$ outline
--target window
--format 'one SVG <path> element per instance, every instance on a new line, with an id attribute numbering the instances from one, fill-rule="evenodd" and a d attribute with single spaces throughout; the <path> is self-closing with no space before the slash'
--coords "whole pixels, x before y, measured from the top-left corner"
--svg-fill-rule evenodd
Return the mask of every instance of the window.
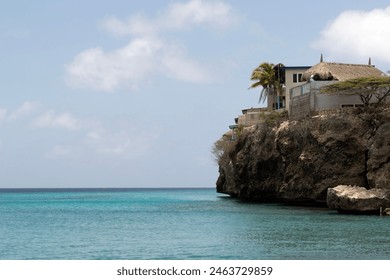
<path id="1" fill-rule="evenodd" d="M 297 74 L 296 72 L 294 75 L 293 73 L 293 83 L 296 83 L 301 82 L 302 77 L 302 73 Z"/>
<path id="2" fill-rule="evenodd" d="M 285 108 L 285 96 L 279 96 L 277 102 L 272 103 L 272 106 L 273 110 L 281 109 Z"/>

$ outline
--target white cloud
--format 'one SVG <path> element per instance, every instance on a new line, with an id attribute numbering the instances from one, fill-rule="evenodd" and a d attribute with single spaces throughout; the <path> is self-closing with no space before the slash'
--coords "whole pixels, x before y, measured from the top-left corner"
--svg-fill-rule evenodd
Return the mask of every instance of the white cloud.
<path id="1" fill-rule="evenodd" d="M 110 52 L 105 52 L 99 48 L 91 49 L 85 51 L 76 56 L 72 62 L 66 66 L 68 76 L 67 79 L 69 85 L 78 88 L 90 88 L 95 90 L 112 91 L 124 86 L 132 88 L 138 88 L 142 82 L 148 79 L 154 74 L 189 82 L 208 82 L 210 77 L 209 72 L 202 64 L 186 56 L 185 51 L 181 48 L 164 42 L 155 38 L 152 37 L 148 38 L 137 38 L 124 47 Z"/>
<path id="2" fill-rule="evenodd" d="M 69 134 L 77 131 L 76 140 L 72 136 L 72 142 L 57 143 L 46 151 L 44 155 L 47 159 L 59 159 L 64 158 L 73 159 L 92 158 L 133 159 L 141 157 L 149 152 L 159 135 L 158 130 L 140 128 L 126 122 L 120 121 L 115 121 L 105 124 L 98 120 L 78 118 L 69 113 L 57 113 L 52 110 L 48 110 L 35 118 L 32 122 L 31 126 L 35 128 L 59 128 L 65 129 Z"/>
<path id="3" fill-rule="evenodd" d="M 130 122 L 126 120 L 116 120 L 105 123 L 98 119 L 90 118 L 82 118 L 75 116 L 69 112 L 57 112 L 54 110 L 46 108 L 40 102 L 25 102 L 15 110 L 8 116 L 8 110 L 4 108 L 0 108 L 0 121 L 12 119 L 13 120 L 19 119 L 24 125 L 17 127 L 20 129 L 32 128 L 41 129 L 42 135 L 45 135 L 45 140 L 43 145 L 46 145 L 43 155 L 47 160 L 70 159 L 79 161 L 90 160 L 112 160 L 112 162 L 139 159 L 148 154 L 154 146 L 160 134 L 160 129 L 140 126 L 134 124 L 134 119 Z M 16 124 L 14 122 L 9 121 L 5 123 L 8 127 Z M 0 148 L 3 145 L 0 139 Z M 62 129 L 62 131 L 54 130 L 52 129 Z"/>
<path id="4" fill-rule="evenodd" d="M 236 23 L 237 17 L 233 12 L 232 7 L 222 1 L 214 1 L 192 0 L 185 3 L 180 3 L 180 2 L 171 4 L 165 11 L 155 18 L 150 19 L 143 15 L 138 14 L 131 17 L 124 21 L 118 19 L 114 17 L 107 18 L 102 24 L 104 28 L 116 36 L 133 35 L 141 36 L 159 33 L 169 30 L 177 30 L 190 29 L 194 26 L 204 25 L 219 29 L 229 27 Z"/>
<path id="5" fill-rule="evenodd" d="M 225 28 L 231 26 L 236 20 L 236 16 L 232 12 L 231 6 L 221 1 L 212 1 L 192 0 L 186 3 L 176 3 L 171 5 L 164 17 L 165 26 L 168 28 L 179 28 L 177 29 L 187 28 L 192 25 L 197 25 L 204 24 L 216 28 Z"/>
<path id="6" fill-rule="evenodd" d="M 68 82 L 72 87 L 91 88 L 96 90 L 111 91 L 116 89 L 124 83 L 133 87 L 137 87 L 140 81 L 144 78 L 156 68 L 156 61 L 157 55 L 163 45 L 158 40 L 150 38 L 140 38 L 134 40 L 124 47 L 110 52 L 105 52 L 99 48 L 89 49 L 77 55 L 71 63 L 66 66 L 68 77 Z"/>
<path id="7" fill-rule="evenodd" d="M 33 127 L 42 128 L 64 128 L 70 130 L 76 130 L 81 128 L 81 121 L 73 117 L 70 113 L 66 113 L 56 114 L 53 110 L 49 110 L 40 115 L 33 120 L 32 125 Z"/>
<path id="8" fill-rule="evenodd" d="M 188 56 L 184 48 L 175 43 L 162 39 L 162 35 L 166 31 L 189 29 L 195 26 L 203 25 L 218 28 L 225 28 L 230 26 L 236 19 L 230 6 L 221 1 L 208 2 L 201 0 L 192 0 L 185 3 L 175 3 L 168 7 L 165 11 L 154 18 L 150 18 L 140 15 L 135 15 L 124 21 L 113 17 L 106 19 L 103 23 L 104 28 L 116 36 L 127 35 L 135 36 L 126 46 L 110 51 L 105 51 L 99 47 L 88 49 L 78 54 L 69 64 L 65 65 L 67 83 L 72 87 L 79 88 L 87 88 L 104 91 L 113 91 L 123 87 L 137 89 L 142 83 L 151 79 L 156 75 L 189 82 L 203 83 L 211 80 L 211 71 L 203 64 Z"/>
<path id="9" fill-rule="evenodd" d="M 120 20 L 115 17 L 110 17 L 105 19 L 102 23 L 103 28 L 111 33 L 116 36 L 134 35 L 141 36 L 154 34 L 159 31 L 157 30 L 161 27 L 153 21 L 141 15 L 136 15 L 124 21 Z"/>
<path id="10" fill-rule="evenodd" d="M 32 101 L 26 101 L 18 108 L 12 112 L 11 112 L 7 118 L 9 120 L 15 120 L 23 118 L 28 117 L 37 112 L 41 106 L 42 105 L 38 102 Z"/>
<path id="11" fill-rule="evenodd" d="M 390 6 L 383 9 L 377 9 L 369 11 L 347 11 L 342 13 L 323 30 L 319 39 L 311 46 L 322 51 L 332 58 L 345 61 L 345 59 L 353 59 L 361 61 L 363 59 L 368 61 L 368 57 L 372 57 L 375 62 L 390 63 Z"/>
<path id="12" fill-rule="evenodd" d="M 179 48 L 172 45 L 170 49 L 165 49 L 158 60 L 160 64 L 161 72 L 164 75 L 168 77 L 174 78 L 178 80 L 193 82 L 197 82 L 201 83 L 210 81 L 211 72 L 204 66 L 200 63 L 195 60 L 190 58 L 185 54 L 185 50 Z"/>
<path id="13" fill-rule="evenodd" d="M 66 159 L 96 161 L 102 161 L 106 163 L 113 160 L 113 163 L 118 164 L 123 161 L 139 159 L 148 154 L 154 146 L 159 136 L 159 132 L 156 130 L 143 130 L 139 128 L 126 126 L 113 129 L 109 129 L 102 125 L 91 129 L 85 129 L 83 135 L 76 142 L 56 144 L 45 152 L 44 157 L 51 160 Z"/>

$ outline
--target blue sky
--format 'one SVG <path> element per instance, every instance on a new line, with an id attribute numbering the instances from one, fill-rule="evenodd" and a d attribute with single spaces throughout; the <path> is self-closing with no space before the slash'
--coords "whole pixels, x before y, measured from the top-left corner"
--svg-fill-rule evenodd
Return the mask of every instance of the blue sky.
<path id="1" fill-rule="evenodd" d="M 367 63 L 369 56 L 378 68 L 384 71 L 390 70 L 390 4 L 386 1 L 330 1 L 317 5 L 310 1 L 237 1 L 231 0 L 209 1 L 204 0 L 168 1 L 20 1 L 1 1 L 0 26 L 0 187 L 213 187 L 218 176 L 218 170 L 210 151 L 213 144 L 228 128 L 242 109 L 257 106 L 259 90 L 247 90 L 251 71 L 260 63 L 265 61 L 290 65 L 315 65 L 323 52 L 325 61 L 352 63 Z"/>

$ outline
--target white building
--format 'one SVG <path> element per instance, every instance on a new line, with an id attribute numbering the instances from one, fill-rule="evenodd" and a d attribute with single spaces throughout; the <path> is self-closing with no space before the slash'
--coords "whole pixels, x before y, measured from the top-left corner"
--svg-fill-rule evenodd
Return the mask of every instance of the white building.
<path id="1" fill-rule="evenodd" d="M 335 92 L 333 93 L 325 93 L 321 92 L 322 87 L 330 84 L 355 78 L 370 77 L 381 77 L 387 75 L 372 65 L 333 63 L 321 62 L 303 73 L 302 80 L 305 83 L 290 89 L 289 93 L 290 97 L 289 114 L 291 119 L 296 119 L 317 114 L 319 111 L 324 110 L 337 109 L 345 107 L 355 107 L 364 105 L 358 95 L 347 95 Z"/>

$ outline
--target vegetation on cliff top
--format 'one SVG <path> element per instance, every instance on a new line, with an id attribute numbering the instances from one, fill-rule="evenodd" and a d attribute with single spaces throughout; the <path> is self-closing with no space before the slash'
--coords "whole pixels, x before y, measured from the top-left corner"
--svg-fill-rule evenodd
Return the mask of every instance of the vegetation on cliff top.
<path id="1" fill-rule="evenodd" d="M 212 147 L 211 151 L 213 156 L 215 160 L 218 165 L 225 164 L 230 161 L 230 159 L 234 153 L 238 144 L 249 134 L 256 129 L 256 126 L 248 127 L 239 126 L 237 130 L 235 140 L 232 140 L 232 137 L 227 135 L 216 141 Z M 288 120 L 288 112 L 286 111 L 279 112 L 273 111 L 267 114 L 263 113 L 259 113 L 259 125 L 263 125 L 267 126 L 271 128 L 275 128 L 279 126 L 284 121 Z"/>
<path id="2" fill-rule="evenodd" d="M 368 77 L 352 79 L 325 86 L 322 91 L 325 92 L 336 92 L 345 94 L 350 95 L 358 95 L 366 108 L 371 104 L 375 107 L 382 105 L 390 95 L 390 76 L 384 76 L 382 77 Z M 372 100 L 372 97 L 376 97 L 376 100 Z"/>

